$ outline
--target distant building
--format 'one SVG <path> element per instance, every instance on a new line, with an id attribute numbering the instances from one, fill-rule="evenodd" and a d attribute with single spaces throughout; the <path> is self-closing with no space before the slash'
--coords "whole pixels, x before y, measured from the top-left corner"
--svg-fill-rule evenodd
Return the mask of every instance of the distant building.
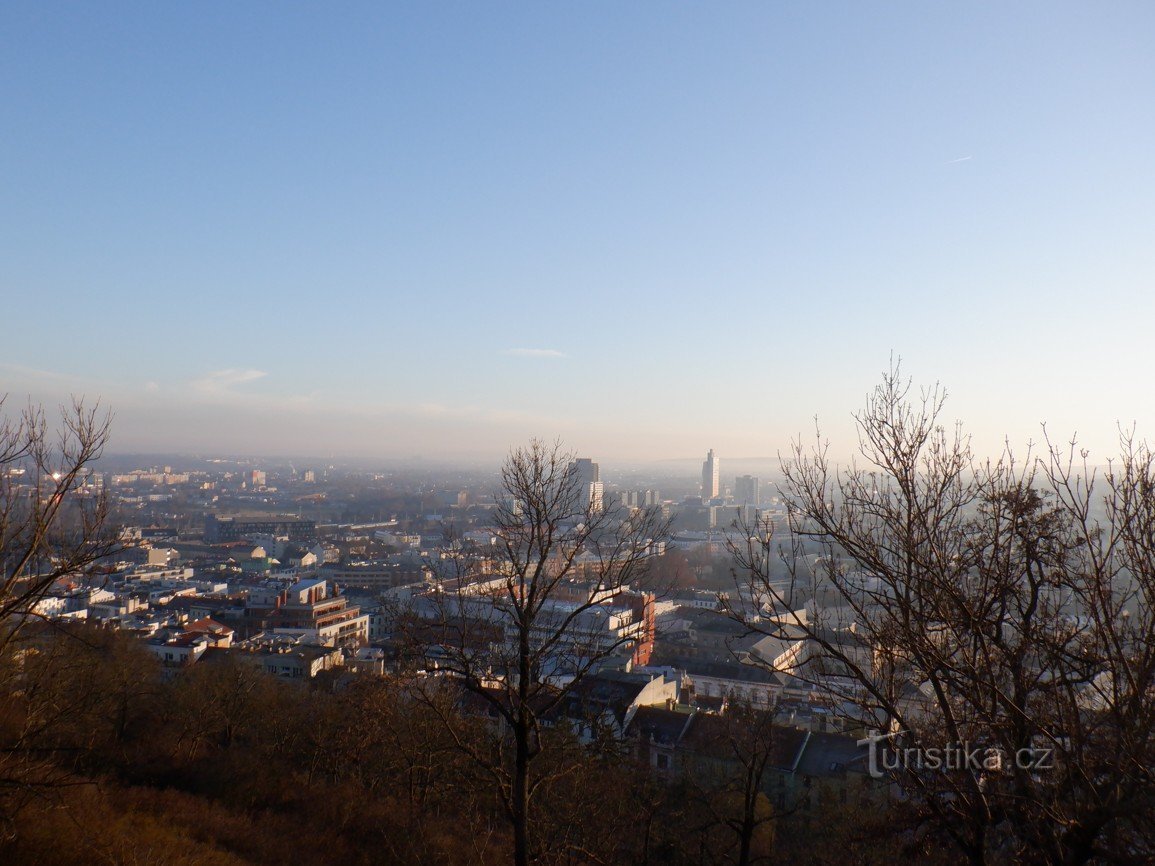
<path id="1" fill-rule="evenodd" d="M 213 639 L 207 633 L 181 632 L 172 635 L 163 634 L 149 640 L 146 646 L 167 667 L 174 667 L 191 665 L 201 658 L 213 643 Z"/>
<path id="2" fill-rule="evenodd" d="M 717 498 L 720 494 L 719 471 L 719 461 L 713 449 L 710 449 L 702 469 L 702 497 L 705 502 Z"/>
<path id="3" fill-rule="evenodd" d="M 312 679 L 323 671 L 343 667 L 345 658 L 339 648 L 300 643 L 277 635 L 261 634 L 249 640 L 234 656 L 242 662 L 254 665 L 271 675 L 291 679 Z"/>
<path id="4" fill-rule="evenodd" d="M 311 541 L 316 538 L 316 524 L 314 520 L 292 517 L 280 517 L 265 514 L 249 515 L 220 516 L 215 514 L 206 514 L 205 519 L 204 541 L 209 544 L 218 544 L 239 541 L 255 535 L 270 536 L 286 536 L 289 540 L 301 542 Z"/>
<path id="5" fill-rule="evenodd" d="M 146 565 L 166 566 L 171 562 L 180 558 L 176 550 L 168 548 L 148 548 Z"/>
<path id="6" fill-rule="evenodd" d="M 741 505 L 719 505 L 708 507 L 709 515 L 708 524 L 710 528 L 727 529 L 741 525 L 752 525 L 755 518 L 756 512 L 753 506 Z"/>
<path id="7" fill-rule="evenodd" d="M 758 746 L 765 769 L 760 788 L 776 810 L 784 815 L 794 811 L 809 821 L 830 809 L 834 803 L 851 804 L 860 809 L 873 809 L 888 801 L 888 784 L 872 780 L 868 772 L 867 752 L 856 736 L 837 733 L 825 733 L 774 724 L 760 728 L 764 732 Z M 745 768 L 737 754 L 736 738 L 745 728 L 736 727 L 724 701 L 719 711 L 686 710 L 682 707 L 641 706 L 632 714 L 625 735 L 634 745 L 636 755 L 662 777 L 687 776 L 698 780 L 740 777 Z"/>
<path id="8" fill-rule="evenodd" d="M 363 645 L 368 642 L 369 616 L 361 613 L 359 607 L 350 605 L 348 599 L 331 588 L 326 579 L 310 579 L 301 581 L 281 591 L 251 592 L 246 612 L 248 620 L 274 635 L 289 635 L 303 642 L 325 646 Z"/>
<path id="9" fill-rule="evenodd" d="M 600 465 L 588 458 L 578 458 L 570 464 L 569 470 L 577 476 L 581 506 L 598 512 L 603 508 L 604 494 L 604 485 L 600 478 Z"/>
<path id="10" fill-rule="evenodd" d="M 186 634 L 203 635 L 209 642 L 210 647 L 227 648 L 232 645 L 235 633 L 233 629 L 208 617 L 204 617 L 187 625 L 184 630 Z"/>
<path id="11" fill-rule="evenodd" d="M 660 498 L 658 492 L 653 490 L 624 490 L 619 492 L 619 501 L 624 507 L 633 508 L 646 508 L 660 505 Z"/>
<path id="12" fill-rule="evenodd" d="M 710 507 L 702 505 L 698 497 L 691 500 L 682 502 L 673 513 L 672 529 L 676 532 L 704 532 L 714 528 L 714 512 Z"/>
<path id="13" fill-rule="evenodd" d="M 426 571 L 422 565 L 407 565 L 377 561 L 351 564 L 343 567 L 337 566 L 324 568 L 323 575 L 326 579 L 342 587 L 354 587 L 376 590 L 391 589 L 401 586 L 424 583 Z"/>
<path id="14" fill-rule="evenodd" d="M 756 507 L 760 507 L 760 479 L 751 475 L 743 475 L 735 478 L 734 499 L 736 504 Z"/>
<path id="15" fill-rule="evenodd" d="M 188 483 L 190 477 L 188 473 L 172 473 L 168 471 L 172 467 L 165 467 L 166 472 L 154 472 L 136 471 L 124 474 L 115 474 L 111 476 L 111 484 L 115 486 L 145 484 L 162 485 L 174 485 Z"/>
<path id="16" fill-rule="evenodd" d="M 634 508 L 638 507 L 639 499 L 637 491 L 622 490 L 616 493 L 615 497 L 622 507 L 629 508 Z"/>

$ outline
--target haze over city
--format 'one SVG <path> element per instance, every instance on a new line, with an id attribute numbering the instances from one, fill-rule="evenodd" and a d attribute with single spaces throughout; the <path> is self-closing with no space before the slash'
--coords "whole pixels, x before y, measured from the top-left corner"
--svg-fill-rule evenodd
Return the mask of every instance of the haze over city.
<path id="1" fill-rule="evenodd" d="M 6 2 L 0 9 L 0 865 L 360 866 L 755 866 L 1009 866 L 1155 863 L 1155 236 L 1155 5 L 1149 2 L 569 2 Z"/>
<path id="2" fill-rule="evenodd" d="M 529 436 L 554 437 L 606 461 L 696 457 L 712 446 L 725 456 L 774 457 L 818 418 L 839 452 L 854 446 L 850 418 L 895 353 L 918 383 L 942 382 L 952 394 L 946 414 L 964 420 L 983 453 L 1039 437 L 1042 420 L 1061 439 L 1075 432 L 1099 456 L 1113 451 L 1117 422 L 1155 431 L 1148 322 L 1152 315 L 1155 88 L 1150 47 L 1155 14 L 1149 4 L 829 4 L 810 9 L 779 4 L 530 6 L 509 4 L 65 5 L 11 2 L 0 13 L 0 95 L 5 106 L 5 193 L 0 219 L 6 334 L 0 353 L 1 390 L 51 404 L 79 393 L 116 411 L 111 450 L 495 460 Z"/>

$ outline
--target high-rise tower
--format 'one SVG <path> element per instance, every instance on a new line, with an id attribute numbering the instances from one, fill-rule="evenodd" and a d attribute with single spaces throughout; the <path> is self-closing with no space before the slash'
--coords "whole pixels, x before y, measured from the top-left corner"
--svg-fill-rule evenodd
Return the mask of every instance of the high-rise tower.
<path id="1" fill-rule="evenodd" d="M 603 506 L 603 484 L 600 480 L 600 465 L 588 458 L 578 458 L 570 464 L 570 471 L 576 474 L 579 488 L 580 504 L 584 507 L 588 507 L 595 511 L 600 511 Z"/>
<path id="2" fill-rule="evenodd" d="M 719 461 L 713 449 L 710 449 L 702 469 L 702 497 L 705 502 L 716 498 L 720 495 L 719 472 Z"/>

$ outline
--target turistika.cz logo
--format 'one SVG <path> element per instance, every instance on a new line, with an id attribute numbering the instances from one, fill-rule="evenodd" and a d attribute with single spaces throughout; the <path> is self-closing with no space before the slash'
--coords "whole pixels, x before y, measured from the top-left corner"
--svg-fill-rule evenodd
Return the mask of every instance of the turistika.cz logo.
<path id="1" fill-rule="evenodd" d="M 897 747 L 893 742 L 905 732 L 901 731 L 887 734 L 873 733 L 857 741 L 857 745 L 868 747 L 868 774 L 877 779 L 899 770 L 911 771 L 966 770 L 978 773 L 996 773 L 1011 765 L 1006 751 L 999 747 L 961 743 L 954 743 L 941 747 Z M 1034 746 L 1017 749 L 1012 756 L 1014 766 L 1029 771 L 1050 770 L 1054 765 L 1054 752 L 1052 748 Z"/>

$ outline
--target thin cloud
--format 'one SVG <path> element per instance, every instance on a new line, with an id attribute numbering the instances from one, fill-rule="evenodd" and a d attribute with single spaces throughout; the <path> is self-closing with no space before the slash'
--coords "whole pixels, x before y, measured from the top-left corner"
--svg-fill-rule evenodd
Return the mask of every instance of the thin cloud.
<path id="1" fill-rule="evenodd" d="M 972 160 L 974 156 L 968 155 L 950 160 L 949 160 L 944 164 L 954 164 Z"/>
<path id="2" fill-rule="evenodd" d="M 0 369 L 9 372 L 14 375 L 30 379 L 44 379 L 60 381 L 74 378 L 67 374 L 15 364 L 4 363 L 0 363 Z"/>
<path id="3" fill-rule="evenodd" d="M 564 358 L 568 356 L 564 353 L 556 349 L 540 348 L 510 348 L 502 351 L 502 354 L 509 356 L 535 358 Z"/>
<path id="4" fill-rule="evenodd" d="M 234 386 L 263 378 L 268 375 L 267 372 L 253 369 L 243 370 L 231 369 L 210 372 L 203 377 L 190 383 L 191 387 L 198 392 L 206 394 L 218 394 L 228 392 Z"/>

